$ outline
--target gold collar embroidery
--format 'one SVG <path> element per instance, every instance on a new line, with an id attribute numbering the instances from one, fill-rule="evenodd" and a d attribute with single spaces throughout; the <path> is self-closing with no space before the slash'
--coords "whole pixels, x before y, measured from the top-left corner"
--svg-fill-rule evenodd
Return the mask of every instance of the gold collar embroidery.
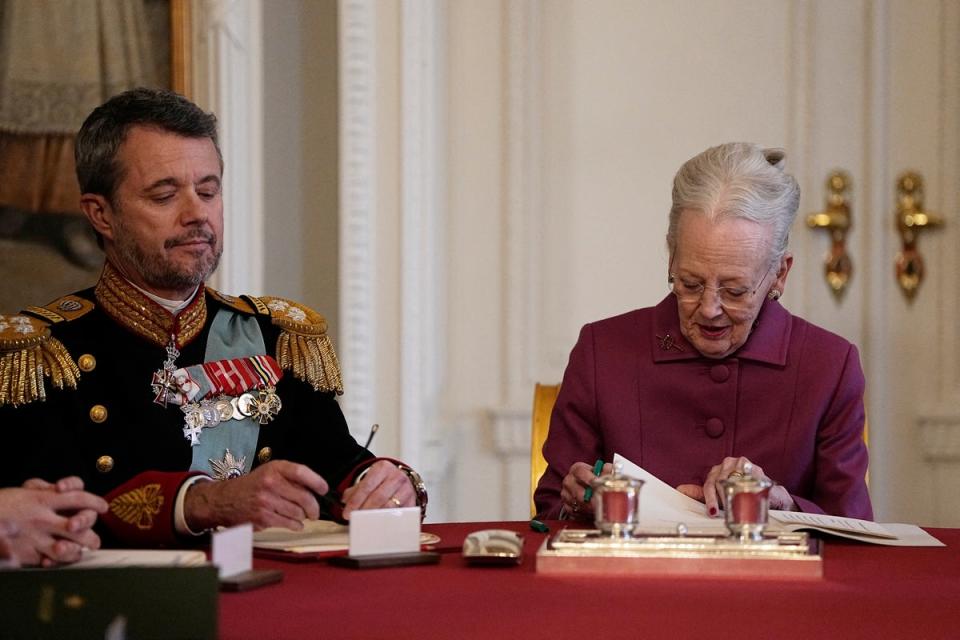
<path id="1" fill-rule="evenodd" d="M 167 345 L 173 335 L 177 347 L 181 348 L 192 341 L 201 331 L 206 321 L 207 313 L 203 286 L 199 287 L 193 300 L 175 316 L 145 295 L 122 276 L 110 263 L 106 262 L 100 279 L 95 289 L 95 297 L 104 310 L 114 321 L 143 338 L 161 347 Z"/>

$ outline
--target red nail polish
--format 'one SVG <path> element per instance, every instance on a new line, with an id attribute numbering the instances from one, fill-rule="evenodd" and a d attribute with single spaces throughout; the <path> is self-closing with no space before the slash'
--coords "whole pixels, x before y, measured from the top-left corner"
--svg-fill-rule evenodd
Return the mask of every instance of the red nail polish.
<path id="1" fill-rule="evenodd" d="M 715 516 L 717 513 L 717 508 L 715 507 L 710 507 L 709 512 L 710 516 Z"/>

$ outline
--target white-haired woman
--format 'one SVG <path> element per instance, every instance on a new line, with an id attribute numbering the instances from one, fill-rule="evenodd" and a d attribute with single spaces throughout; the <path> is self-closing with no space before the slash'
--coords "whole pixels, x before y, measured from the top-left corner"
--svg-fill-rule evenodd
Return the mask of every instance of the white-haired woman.
<path id="1" fill-rule="evenodd" d="M 711 516 L 719 512 L 718 483 L 752 463 L 754 473 L 772 479 L 771 507 L 873 519 L 865 478 L 868 452 L 862 439 L 864 379 L 856 346 L 789 313 L 779 302 L 794 258 L 787 250 L 788 234 L 799 204 L 799 188 L 794 178 L 783 170 L 784 152 L 746 143 L 730 143 L 708 149 L 685 163 L 675 176 L 668 232 L 670 293 L 656 307 L 641 309 L 584 326 L 572 351 L 543 451 L 549 466 L 534 495 L 540 517 L 592 517 L 592 506 L 584 501 L 584 490 L 594 478 L 591 462 L 620 453 L 687 494 L 704 501 Z"/>

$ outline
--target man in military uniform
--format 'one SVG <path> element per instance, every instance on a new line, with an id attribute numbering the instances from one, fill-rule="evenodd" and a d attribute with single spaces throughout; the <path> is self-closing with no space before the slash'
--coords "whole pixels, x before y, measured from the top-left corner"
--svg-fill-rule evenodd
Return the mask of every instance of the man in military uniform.
<path id="1" fill-rule="evenodd" d="M 415 471 L 396 461 L 376 458 L 351 437 L 334 395 L 342 392 L 339 367 L 322 316 L 304 306 L 281 298 L 223 295 L 203 284 L 221 258 L 223 225 L 222 158 L 217 141 L 216 118 L 171 92 L 137 89 L 116 96 L 92 112 L 77 135 L 76 160 L 82 208 L 107 254 L 102 276 L 94 288 L 68 295 L 42 307 L 31 307 L 0 323 L 0 419 L 13 454 L 2 467 L 3 485 L 18 484 L 30 477 L 80 476 L 90 491 L 105 496 L 110 508 L 101 519 L 107 542 L 140 546 L 172 544 L 216 526 L 252 522 L 256 527 L 281 526 L 299 530 L 303 519 L 321 516 L 321 502 L 331 504 L 330 516 L 347 518 L 354 509 L 426 505 L 426 493 Z"/>

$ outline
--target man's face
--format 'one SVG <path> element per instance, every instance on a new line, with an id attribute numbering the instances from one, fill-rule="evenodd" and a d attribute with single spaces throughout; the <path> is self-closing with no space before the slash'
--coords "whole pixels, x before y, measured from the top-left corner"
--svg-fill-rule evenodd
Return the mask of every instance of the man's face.
<path id="1" fill-rule="evenodd" d="M 187 138 L 155 128 L 137 126 L 130 128 L 118 154 L 123 176 L 115 191 L 113 202 L 105 204 L 106 214 L 112 221 L 110 232 L 103 232 L 107 256 L 133 283 L 163 298 L 184 299 L 214 271 L 222 252 L 223 212 L 220 162 L 213 142 L 208 138 Z"/>

